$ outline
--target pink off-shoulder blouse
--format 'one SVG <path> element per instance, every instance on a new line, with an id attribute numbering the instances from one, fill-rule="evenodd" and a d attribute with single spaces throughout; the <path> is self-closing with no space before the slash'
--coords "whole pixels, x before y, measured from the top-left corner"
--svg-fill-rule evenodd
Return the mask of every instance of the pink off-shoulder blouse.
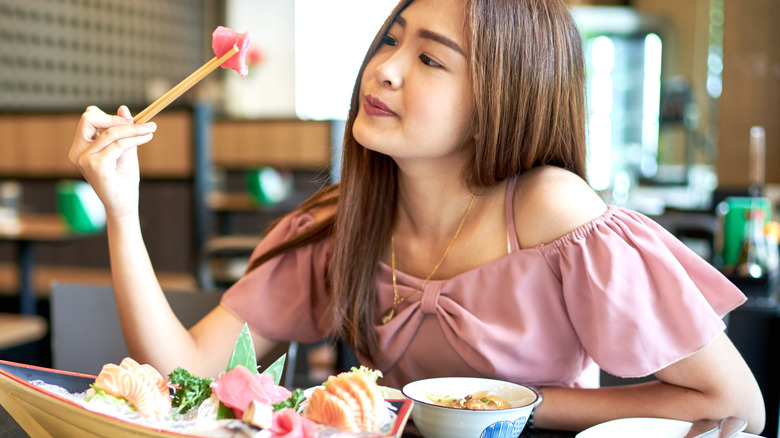
<path id="1" fill-rule="evenodd" d="M 612 206 L 601 216 L 548 244 L 526 249 L 519 248 L 514 226 L 508 226 L 509 250 L 506 256 L 453 278 L 428 282 L 421 293 L 414 294 L 399 305 L 397 316 L 387 324 L 374 326 L 387 362 L 373 364 L 360 357 L 361 363 L 383 370 L 383 384 L 399 388 L 416 379 L 443 376 L 482 376 L 529 384 L 586 387 L 597 387 L 599 367 L 616 376 L 633 377 L 648 375 L 691 354 L 710 343 L 725 327 L 721 317 L 745 301 L 745 296 L 719 272 L 655 222 L 636 212 Z M 243 277 L 225 293 L 221 303 L 246 322 L 256 332 L 270 339 L 313 342 L 328 336 L 324 323 L 326 306 L 325 275 L 333 241 L 327 239 L 274 258 Z M 312 215 L 299 212 L 286 218 L 256 247 L 255 256 L 314 224 Z M 392 278 L 389 266 L 380 263 L 377 279 L 377 317 L 392 305 Z M 399 293 L 405 297 L 423 280 L 397 271 Z M 514 224 L 511 203 L 514 180 L 507 187 L 506 224 Z"/>

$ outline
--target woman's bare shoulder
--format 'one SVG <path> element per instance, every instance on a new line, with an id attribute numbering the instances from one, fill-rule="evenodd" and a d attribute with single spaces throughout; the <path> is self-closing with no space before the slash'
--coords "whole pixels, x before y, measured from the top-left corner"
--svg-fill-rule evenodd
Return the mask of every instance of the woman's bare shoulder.
<path id="1" fill-rule="evenodd" d="M 606 210 L 606 205 L 596 192 L 579 176 L 567 170 L 552 166 L 543 166 L 524 173 L 518 177 L 514 199 L 514 219 L 521 247 L 528 248 L 551 242 L 602 215 Z"/>

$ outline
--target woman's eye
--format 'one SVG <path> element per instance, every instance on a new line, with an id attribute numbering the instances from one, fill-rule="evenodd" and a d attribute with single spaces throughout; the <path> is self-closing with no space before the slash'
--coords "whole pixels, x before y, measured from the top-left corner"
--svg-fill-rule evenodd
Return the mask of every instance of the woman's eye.
<path id="1" fill-rule="evenodd" d="M 388 35 L 384 35 L 381 40 L 382 45 L 392 46 L 396 46 L 397 42 L 392 36 Z"/>
<path id="2" fill-rule="evenodd" d="M 441 67 L 441 64 L 438 63 L 428 56 L 424 54 L 421 54 L 420 57 L 421 61 L 425 64 L 434 67 Z"/>

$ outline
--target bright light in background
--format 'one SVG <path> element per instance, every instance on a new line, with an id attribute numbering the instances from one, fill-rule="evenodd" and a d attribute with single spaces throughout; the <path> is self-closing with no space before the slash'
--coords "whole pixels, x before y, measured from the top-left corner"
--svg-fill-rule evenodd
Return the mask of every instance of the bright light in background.
<path id="1" fill-rule="evenodd" d="M 295 0 L 295 106 L 297 117 L 304 119 L 346 119 L 357 74 L 368 47 L 381 26 L 396 4 L 398 0 L 333 0 L 325 2 L 321 0 Z"/>
<path id="2" fill-rule="evenodd" d="M 706 87 L 709 95 L 715 99 L 719 98 L 722 93 L 722 75 L 723 63 L 721 50 L 720 46 L 710 45 L 708 49 L 708 56 L 707 61 L 708 69 Z"/>
<path id="3" fill-rule="evenodd" d="M 657 160 L 659 133 L 660 92 L 661 82 L 661 63 L 662 43 L 658 35 L 650 33 L 645 38 L 644 75 L 643 102 L 642 138 L 642 158 L 640 164 L 640 171 L 646 177 L 653 177 L 657 172 L 658 165 Z"/>
<path id="4" fill-rule="evenodd" d="M 609 188 L 611 172 L 611 140 L 612 122 L 611 118 L 613 94 L 612 72 L 614 65 L 614 45 L 610 38 L 602 36 L 593 40 L 591 50 L 591 59 L 592 73 L 590 77 L 590 95 L 589 99 L 590 113 L 588 140 L 588 179 L 593 189 L 602 190 Z"/>

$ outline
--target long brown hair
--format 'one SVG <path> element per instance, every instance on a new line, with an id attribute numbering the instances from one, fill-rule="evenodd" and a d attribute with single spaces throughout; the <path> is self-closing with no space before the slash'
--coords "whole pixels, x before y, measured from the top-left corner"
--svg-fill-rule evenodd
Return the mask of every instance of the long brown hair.
<path id="1" fill-rule="evenodd" d="M 584 70 L 581 37 L 563 0 L 463 0 L 476 106 L 473 130 L 476 140 L 473 156 L 463 171 L 463 179 L 472 189 L 490 186 L 537 166 L 552 165 L 567 169 L 586 179 Z M 301 210 L 312 210 L 337 202 L 338 206 L 336 214 L 255 260 L 250 269 L 281 253 L 325 237 L 333 238 L 333 250 L 327 280 L 330 296 L 329 314 L 333 336 L 342 337 L 356 352 L 376 364 L 382 357 L 374 327 L 377 323 L 376 306 L 376 278 L 379 260 L 388 245 L 396 208 L 396 166 L 391 157 L 367 149 L 357 143 L 351 132 L 358 111 L 361 79 L 367 63 L 376 51 L 395 18 L 413 0 L 402 0 L 384 24 L 369 48 L 356 80 L 345 130 L 340 183 L 323 191 L 302 206 Z"/>

